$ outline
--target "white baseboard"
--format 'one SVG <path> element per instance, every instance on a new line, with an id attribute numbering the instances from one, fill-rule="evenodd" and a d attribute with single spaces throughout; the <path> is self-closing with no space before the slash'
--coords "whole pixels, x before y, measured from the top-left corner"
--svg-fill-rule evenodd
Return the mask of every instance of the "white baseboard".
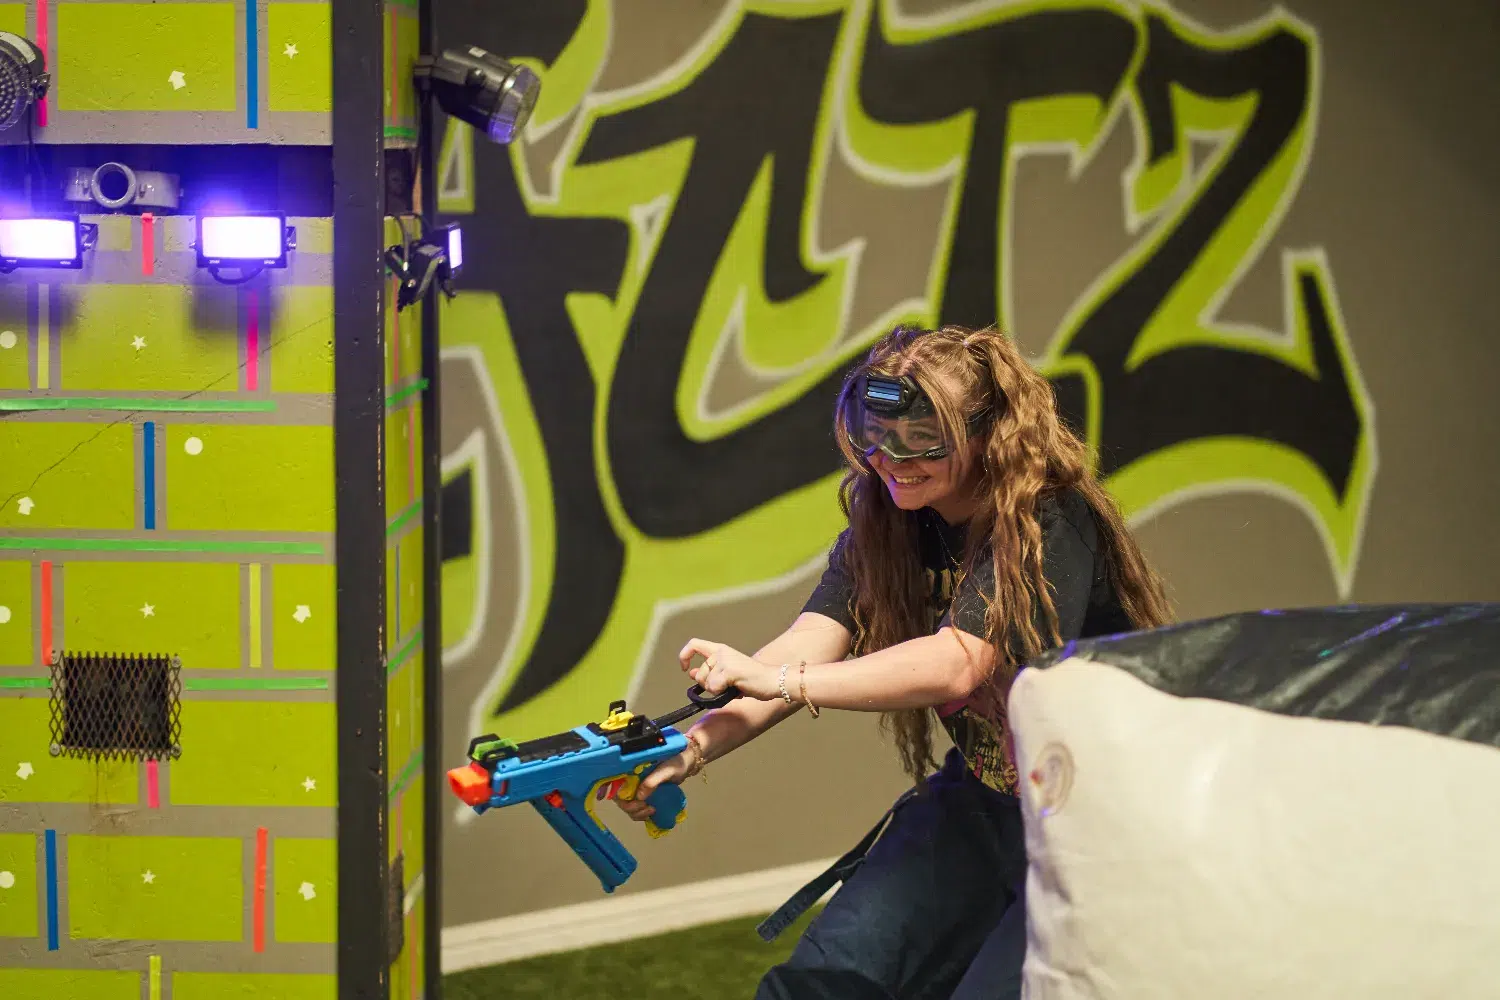
<path id="1" fill-rule="evenodd" d="M 505 963 L 534 956 L 570 951 L 639 938 L 714 922 L 770 913 L 806 883 L 830 866 L 835 858 L 669 887 L 447 928 L 442 931 L 441 969 L 444 974 Z"/>

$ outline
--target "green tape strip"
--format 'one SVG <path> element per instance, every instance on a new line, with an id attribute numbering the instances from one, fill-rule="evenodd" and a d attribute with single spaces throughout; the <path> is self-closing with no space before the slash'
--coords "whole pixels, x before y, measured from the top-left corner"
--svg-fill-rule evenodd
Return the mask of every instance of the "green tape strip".
<path id="1" fill-rule="evenodd" d="M 189 540 L 105 538 L 55 538 L 0 535 L 0 550 L 30 549 L 68 551 L 210 553 L 229 554 L 291 555 L 324 555 L 324 548 L 320 543 L 256 541 L 224 542 Z"/>
<path id="2" fill-rule="evenodd" d="M 0 689 L 46 689 L 51 687 L 51 681 L 49 677 L 0 677 Z"/>
<path id="3" fill-rule="evenodd" d="M 266 676 L 262 677 L 185 677 L 182 682 L 184 691 L 288 691 L 327 690 L 331 685 L 328 677 Z"/>
<path id="4" fill-rule="evenodd" d="M 400 532 L 412 519 L 420 514 L 422 507 L 422 501 L 418 500 L 406 508 L 388 525 L 387 536 L 392 536 Z"/>
<path id="5" fill-rule="evenodd" d="M 276 403 L 271 400 L 133 399 L 99 397 L 0 397 L 0 411 L 93 410 L 159 412 L 270 412 L 276 410 Z"/>
<path id="6" fill-rule="evenodd" d="M 389 661 L 387 672 L 388 676 L 394 674 L 407 660 L 411 658 L 416 649 L 420 648 L 423 635 L 423 630 L 419 627 L 416 631 Z"/>
<path id="7" fill-rule="evenodd" d="M 422 378 L 391 395 L 386 398 L 386 408 L 395 407 L 409 398 L 422 392 L 428 385 L 428 379 Z"/>
<path id="8" fill-rule="evenodd" d="M 423 751 L 419 747 L 413 754 L 411 758 L 393 783 L 389 793 L 390 798 L 394 798 L 400 795 L 413 780 L 420 770 L 423 760 Z"/>

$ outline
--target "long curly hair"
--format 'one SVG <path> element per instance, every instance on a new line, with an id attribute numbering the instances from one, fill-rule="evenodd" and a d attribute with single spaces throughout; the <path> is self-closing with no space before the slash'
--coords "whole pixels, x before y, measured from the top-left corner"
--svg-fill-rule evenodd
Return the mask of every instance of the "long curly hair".
<path id="1" fill-rule="evenodd" d="M 850 442 L 851 421 L 857 419 L 856 379 L 862 374 L 909 375 L 932 400 L 957 467 L 955 481 L 969 482 L 972 456 L 983 468 L 976 478 L 979 506 L 969 524 L 960 580 L 986 551 L 993 564 L 996 591 L 987 596 L 986 637 L 995 652 L 993 669 L 984 682 L 992 714 L 999 715 L 1019 667 L 1042 650 L 1061 644 L 1056 610 L 1044 578 L 1040 502 L 1069 488 L 1079 492 L 1093 511 L 1106 570 L 1123 607 L 1136 629 L 1168 624 L 1172 616 L 1162 581 L 1147 563 L 1115 503 L 1093 475 L 1086 444 L 1060 418 L 1051 384 L 1025 361 L 1013 341 L 995 327 L 978 330 L 949 325 L 934 330 L 899 326 L 879 340 L 850 374 L 838 398 L 834 431 L 849 466 L 840 488 L 840 504 L 849 521 L 852 537 L 842 554 L 854 585 L 855 655 L 864 655 L 929 633 L 928 585 L 918 549 L 919 514 L 896 507 L 878 474 Z M 881 727 L 894 737 L 905 771 L 919 783 L 935 763 L 932 746 L 932 709 L 884 713 Z M 983 447 L 969 450 L 968 418 L 988 407 L 989 417 L 976 432 Z M 1047 635 L 1040 634 L 1034 620 L 1039 603 Z"/>

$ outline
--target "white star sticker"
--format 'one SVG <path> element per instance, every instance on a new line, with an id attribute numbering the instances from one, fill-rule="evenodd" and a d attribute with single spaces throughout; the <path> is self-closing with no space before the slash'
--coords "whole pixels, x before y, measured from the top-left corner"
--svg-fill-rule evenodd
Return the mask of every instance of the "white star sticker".
<path id="1" fill-rule="evenodd" d="M 148 870 L 142 874 L 143 883 L 148 884 L 153 884 L 155 879 L 155 875 L 152 871 Z"/>
<path id="2" fill-rule="evenodd" d="M 179 90 L 186 86 L 184 74 L 178 70 L 174 70 L 169 76 L 169 82 L 174 90 Z"/>
<path id="3" fill-rule="evenodd" d="M 298 604 L 292 617 L 299 623 L 305 622 L 311 616 L 310 606 L 305 604 Z"/>
<path id="4" fill-rule="evenodd" d="M 299 52 L 296 44 L 288 42 L 284 46 L 283 53 L 289 58 L 295 57 Z"/>
<path id="5" fill-rule="evenodd" d="M 154 605 L 147 603 L 142 606 L 140 610 L 144 618 L 154 616 Z"/>
<path id="6" fill-rule="evenodd" d="M 19 513 L 22 515 L 29 515 L 34 507 L 34 501 L 28 496 L 22 497 L 17 501 Z"/>
<path id="7" fill-rule="evenodd" d="M 29 762 L 21 762 L 16 772 L 17 777 L 22 780 L 27 780 L 34 772 L 33 765 Z"/>
<path id="8" fill-rule="evenodd" d="M 132 341 L 132 347 L 138 351 L 142 349 L 146 346 L 146 341 L 144 337 L 140 336 L 135 336 Z"/>
<path id="9" fill-rule="evenodd" d="M 299 894 L 308 902 L 316 896 L 316 891 L 311 882 L 302 882 L 298 890 Z"/>
<path id="10" fill-rule="evenodd" d="M 307 777 L 301 784 L 305 791 L 310 792 L 316 788 L 316 781 L 310 777 Z"/>

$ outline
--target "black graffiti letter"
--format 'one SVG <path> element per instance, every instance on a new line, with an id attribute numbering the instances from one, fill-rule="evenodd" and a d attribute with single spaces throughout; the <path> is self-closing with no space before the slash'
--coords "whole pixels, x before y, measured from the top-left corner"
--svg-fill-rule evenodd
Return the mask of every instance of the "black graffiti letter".
<path id="1" fill-rule="evenodd" d="M 941 121 L 972 108 L 975 114 L 940 313 L 942 321 L 981 327 L 1001 321 L 998 304 L 998 232 L 1001 208 L 1006 202 L 1004 167 L 1009 154 L 1007 136 L 1011 107 L 1019 101 L 1061 95 L 1092 95 L 1106 103 L 1126 78 L 1138 38 L 1135 24 L 1112 10 L 1082 9 L 1035 13 L 910 45 L 890 45 L 885 38 L 883 21 L 868 32 L 858 93 L 866 112 L 875 120 L 896 125 Z"/>
<path id="2" fill-rule="evenodd" d="M 657 537 L 685 537 L 705 531 L 835 471 L 841 462 L 831 438 L 833 402 L 843 373 L 832 373 L 800 398 L 755 423 L 708 442 L 693 442 L 683 434 L 673 402 L 691 331 L 718 259 L 758 170 L 769 156 L 774 170 L 763 282 L 768 299 L 778 303 L 805 293 L 826 279 L 804 268 L 799 250 L 813 137 L 840 15 L 785 19 L 748 13 L 723 51 L 690 85 L 670 97 L 596 120 L 576 162 L 593 163 L 629 155 L 687 137 L 695 139 L 692 161 L 631 319 L 616 366 L 605 428 L 613 473 L 623 509 L 644 534 Z"/>
<path id="3" fill-rule="evenodd" d="M 1108 474 L 1160 449 L 1195 439 L 1220 436 L 1243 436 L 1283 443 L 1315 462 L 1341 497 L 1348 486 L 1361 434 L 1360 420 L 1331 331 L 1328 307 L 1318 281 L 1304 275 L 1298 286 L 1318 375 L 1314 378 L 1268 356 L 1226 348 L 1185 346 L 1154 356 L 1129 373 L 1124 366 L 1135 338 L 1293 134 L 1307 109 L 1311 53 L 1304 39 L 1282 29 L 1241 50 L 1199 49 L 1175 34 L 1161 17 L 1148 15 L 1148 50 L 1137 81 L 1146 119 L 1149 163 L 1173 153 L 1177 135 L 1169 93 L 1172 84 L 1211 98 L 1232 98 L 1255 92 L 1258 101 L 1245 130 L 1219 172 L 1205 187 L 1197 202 L 1149 258 L 1082 322 L 1067 351 L 1089 357 L 1098 372 L 1102 410 L 1101 472 Z M 1079 382 L 1059 382 L 1059 395 L 1068 410 L 1081 413 L 1085 404 Z"/>
<path id="4" fill-rule="evenodd" d="M 533 647 L 496 712 L 524 703 L 561 677 L 584 656 L 610 616 L 623 569 L 624 548 L 605 511 L 593 460 L 594 382 L 563 302 L 575 291 L 616 296 L 628 249 L 628 229 L 619 220 L 532 216 L 518 188 L 507 149 L 475 141 L 475 219 L 464 226 L 466 249 L 464 287 L 499 293 L 547 455 L 557 529 L 554 574 L 543 623 Z M 513 55 L 534 53 L 550 62 L 571 34 L 548 17 L 529 15 L 516 26 L 529 26 L 535 34 L 509 37 Z M 482 26 L 488 13 L 471 12 Z"/>

